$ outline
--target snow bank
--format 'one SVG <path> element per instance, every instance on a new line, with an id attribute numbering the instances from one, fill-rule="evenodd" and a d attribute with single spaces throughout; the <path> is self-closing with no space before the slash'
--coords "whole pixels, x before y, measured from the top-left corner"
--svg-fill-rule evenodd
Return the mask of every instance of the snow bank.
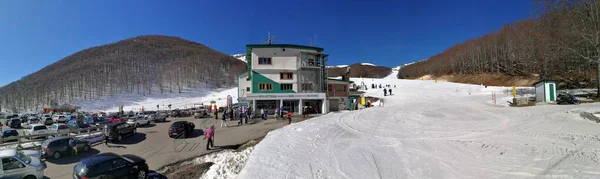
<path id="1" fill-rule="evenodd" d="M 375 66 L 377 66 L 371 63 L 361 63 L 361 65 Z"/>
<path id="2" fill-rule="evenodd" d="M 234 150 L 225 150 L 217 152 L 207 154 L 203 156 L 196 158 L 191 161 L 184 162 L 180 164 L 173 166 L 168 166 L 157 172 L 160 173 L 164 173 L 175 167 L 183 166 L 188 165 L 198 165 L 204 163 L 210 162 L 214 163 L 209 169 L 201 178 L 204 179 L 225 179 L 236 178 L 239 173 L 245 165 L 251 153 L 254 149 L 254 145 L 238 152 Z"/>
<path id="3" fill-rule="evenodd" d="M 238 174 L 239 179 L 286 178 L 534 178 L 600 178 L 600 154 L 596 148 L 600 148 L 600 125 L 588 120 L 583 120 L 576 111 L 588 111 L 600 108 L 600 104 L 564 105 L 547 105 L 519 108 L 505 108 L 489 105 L 492 92 L 504 92 L 511 87 L 484 87 L 477 85 L 415 80 L 373 79 L 353 79 L 356 84 L 365 83 L 370 88 L 370 84 L 397 85 L 393 90 L 393 96 L 384 96 L 381 88 L 365 90 L 366 95 L 385 99 L 385 107 L 375 107 L 362 110 L 330 114 L 293 124 L 271 132 L 256 146 L 243 170 Z M 524 92 L 532 88 L 523 88 Z"/>

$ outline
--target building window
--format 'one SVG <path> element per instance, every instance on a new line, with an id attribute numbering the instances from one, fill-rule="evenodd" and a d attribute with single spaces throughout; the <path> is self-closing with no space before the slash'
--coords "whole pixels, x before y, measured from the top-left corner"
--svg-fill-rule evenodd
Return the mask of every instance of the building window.
<path id="1" fill-rule="evenodd" d="M 330 91 L 331 92 L 333 88 L 331 84 L 328 84 L 328 91 Z"/>
<path id="2" fill-rule="evenodd" d="M 315 66 L 315 60 L 313 59 L 308 59 L 308 65 L 311 66 Z"/>
<path id="3" fill-rule="evenodd" d="M 250 87 L 247 87 L 246 90 L 248 92 L 250 92 Z"/>
<path id="4" fill-rule="evenodd" d="M 272 58 L 268 57 L 260 57 L 258 61 L 260 65 L 261 64 L 265 65 L 272 64 Z"/>
<path id="5" fill-rule="evenodd" d="M 336 85 L 336 91 L 345 91 L 345 86 L 343 85 Z"/>
<path id="6" fill-rule="evenodd" d="M 293 78 L 293 73 L 287 72 L 282 72 L 284 73 L 280 73 L 280 79 L 285 80 L 292 80 Z"/>
<path id="7" fill-rule="evenodd" d="M 293 85 L 291 84 L 281 84 L 280 86 L 282 91 L 283 90 L 293 90 L 292 87 L 293 89 Z"/>
<path id="8" fill-rule="evenodd" d="M 305 91 L 313 91 L 313 84 L 309 83 L 303 83 L 302 86 L 302 90 Z"/>
<path id="9" fill-rule="evenodd" d="M 272 84 L 268 83 L 260 83 L 259 86 L 259 90 L 264 91 L 271 91 L 272 89 Z"/>

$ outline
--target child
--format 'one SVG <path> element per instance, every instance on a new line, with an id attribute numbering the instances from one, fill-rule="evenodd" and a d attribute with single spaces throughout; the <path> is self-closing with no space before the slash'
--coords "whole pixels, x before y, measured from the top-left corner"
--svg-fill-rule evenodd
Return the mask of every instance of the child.
<path id="1" fill-rule="evenodd" d="M 206 147 L 206 150 L 209 150 L 214 147 L 214 142 L 213 140 L 214 136 L 214 132 L 215 128 L 213 124 L 211 127 L 207 129 L 205 133 L 205 137 L 204 140 L 208 139 Z"/>
<path id="2" fill-rule="evenodd" d="M 290 111 L 287 113 L 288 125 L 291 124 L 292 120 L 292 117 L 293 113 L 294 112 Z"/>

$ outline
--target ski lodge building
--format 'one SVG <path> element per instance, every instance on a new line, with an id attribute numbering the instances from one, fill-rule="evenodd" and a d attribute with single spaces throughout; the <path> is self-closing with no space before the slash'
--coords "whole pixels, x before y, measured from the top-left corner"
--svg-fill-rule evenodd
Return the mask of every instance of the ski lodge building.
<path id="1" fill-rule="evenodd" d="M 274 114 L 275 107 L 283 107 L 284 111 L 290 111 L 296 114 L 302 114 L 303 107 L 307 105 L 309 114 L 321 113 L 322 114 L 343 109 L 349 105 L 348 95 L 350 81 L 344 80 L 328 79 L 326 64 L 328 55 L 323 53 L 323 48 L 308 46 L 285 44 L 251 44 L 246 46 L 247 71 L 237 76 L 238 86 L 238 103 L 242 106 L 246 105 L 252 108 L 255 113 L 260 113 L 261 108 L 265 110 L 270 114 Z"/>

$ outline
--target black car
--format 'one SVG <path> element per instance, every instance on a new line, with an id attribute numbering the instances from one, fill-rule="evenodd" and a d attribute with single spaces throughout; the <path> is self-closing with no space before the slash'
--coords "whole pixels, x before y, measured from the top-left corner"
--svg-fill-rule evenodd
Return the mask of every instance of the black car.
<path id="1" fill-rule="evenodd" d="M 195 124 L 191 122 L 185 121 L 177 121 L 172 124 L 169 129 L 168 132 L 169 137 L 174 137 L 181 136 L 184 138 L 188 137 L 194 130 L 195 126 Z"/>
<path id="2" fill-rule="evenodd" d="M 76 139 L 72 137 L 62 136 L 64 137 L 57 137 L 45 140 L 41 145 L 42 149 L 42 157 L 47 158 L 58 159 L 62 157 L 62 155 L 69 155 L 72 151 L 72 150 L 69 146 L 69 142 L 70 140 L 74 140 L 78 151 L 76 152 L 80 153 L 83 152 L 87 152 L 91 149 L 91 145 L 89 141 L 87 141 Z"/>
<path id="3" fill-rule="evenodd" d="M 114 153 L 104 153 L 87 158 L 83 159 L 73 167 L 73 179 L 96 178 L 114 178 L 131 179 L 129 178 L 145 179 L 148 174 L 148 166 L 145 160 L 141 157 L 129 154 L 123 155 L 122 156 Z"/>
<path id="4" fill-rule="evenodd" d="M 52 118 L 46 118 L 42 121 L 44 125 L 52 125 L 54 122 Z"/>
<path id="5" fill-rule="evenodd" d="M 18 132 L 16 131 L 18 130 L 12 129 L 3 129 L 0 134 L 2 139 L 2 142 L 15 142 L 19 140 L 17 138 L 6 140 L 4 139 L 7 138 L 15 136 L 19 136 Z"/>
<path id="6" fill-rule="evenodd" d="M 125 137 L 129 136 L 133 136 L 136 132 L 136 127 L 132 125 L 125 123 L 110 123 L 105 126 L 104 131 L 104 135 L 108 137 L 109 141 L 114 141 L 119 142 Z"/>
<path id="7" fill-rule="evenodd" d="M 7 126 L 11 128 L 21 128 L 21 120 L 18 118 L 12 118 L 14 119 L 10 119 L 6 122 L 8 123 Z"/>

